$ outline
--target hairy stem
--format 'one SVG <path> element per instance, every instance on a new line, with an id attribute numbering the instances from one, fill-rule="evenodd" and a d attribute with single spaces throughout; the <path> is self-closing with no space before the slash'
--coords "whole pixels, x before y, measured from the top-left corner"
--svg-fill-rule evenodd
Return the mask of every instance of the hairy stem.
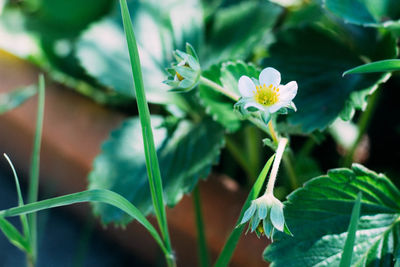
<path id="1" fill-rule="evenodd" d="M 235 101 L 238 101 L 240 97 L 236 94 L 227 90 L 223 87 L 216 83 L 202 76 L 200 78 L 200 82 L 205 85 L 209 87 L 215 91 L 220 93 L 230 98 Z"/>
<path id="2" fill-rule="evenodd" d="M 283 154 L 288 141 L 288 139 L 286 138 L 280 138 L 276 152 L 276 154 L 270 175 L 265 193 L 266 194 L 272 194 L 273 192 L 274 187 L 278 171 L 279 167 L 282 157 Z"/>
<path id="3" fill-rule="evenodd" d="M 273 140 L 274 143 L 277 144 L 278 144 L 278 137 L 276 131 L 274 129 L 272 122 L 272 120 L 270 120 L 268 124 L 269 131 L 270 135 Z"/>

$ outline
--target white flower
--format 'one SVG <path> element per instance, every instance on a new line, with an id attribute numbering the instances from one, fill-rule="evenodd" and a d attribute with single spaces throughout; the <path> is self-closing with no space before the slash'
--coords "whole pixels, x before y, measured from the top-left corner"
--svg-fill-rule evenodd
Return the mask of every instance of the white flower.
<path id="1" fill-rule="evenodd" d="M 267 67 L 259 74 L 259 81 L 252 79 L 247 76 L 241 76 L 238 83 L 239 91 L 242 97 L 237 104 L 241 106 L 244 111 L 252 107 L 264 113 L 263 115 L 269 117 L 269 114 L 274 113 L 284 108 L 291 108 L 296 110 L 294 103 L 292 101 L 296 95 L 298 87 L 296 82 L 292 81 L 285 85 L 280 84 L 281 80 L 281 75 L 275 68 Z M 285 113 L 284 109 L 283 113 Z"/>
<path id="2" fill-rule="evenodd" d="M 251 205 L 246 211 L 239 225 L 239 226 L 248 222 L 249 223 L 248 230 L 251 230 L 251 232 L 255 232 L 258 236 L 264 235 L 272 239 L 273 235 L 275 229 L 279 231 L 284 232 L 289 235 L 292 235 L 285 222 L 283 209 L 284 205 L 276 198 L 271 194 L 266 194 L 252 201 Z"/>

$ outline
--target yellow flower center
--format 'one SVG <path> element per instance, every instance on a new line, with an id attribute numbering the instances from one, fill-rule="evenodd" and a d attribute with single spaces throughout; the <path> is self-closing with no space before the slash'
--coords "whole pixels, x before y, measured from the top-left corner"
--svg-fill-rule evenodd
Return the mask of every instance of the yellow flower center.
<path id="1" fill-rule="evenodd" d="M 185 80 L 184 79 L 177 71 L 176 73 L 177 77 L 179 81 Z"/>
<path id="2" fill-rule="evenodd" d="M 262 221 L 261 221 L 257 227 L 258 232 L 262 235 L 265 235 L 263 226 Z"/>
<path id="3" fill-rule="evenodd" d="M 264 85 L 257 85 L 256 87 L 256 91 L 253 91 L 254 95 L 254 98 L 257 103 L 267 106 L 270 106 L 278 102 L 279 92 L 279 88 L 276 87 L 271 84 L 267 87 L 264 83 Z"/>

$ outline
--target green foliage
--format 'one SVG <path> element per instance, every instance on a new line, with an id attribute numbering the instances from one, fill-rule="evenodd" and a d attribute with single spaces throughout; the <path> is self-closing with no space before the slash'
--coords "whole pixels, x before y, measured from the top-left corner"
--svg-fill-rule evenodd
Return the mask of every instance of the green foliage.
<path id="1" fill-rule="evenodd" d="M 26 238 L 24 238 L 18 230 L 9 222 L 4 218 L 0 217 L 0 228 L 1 230 L 10 242 L 11 243 L 20 249 L 24 251 L 29 252 L 30 251 L 30 247 L 29 243 Z"/>
<path id="2" fill-rule="evenodd" d="M 271 39 L 271 31 L 283 11 L 283 9 L 277 5 L 271 3 L 267 1 L 258 1 L 245 1 L 226 7 L 221 8 L 216 11 L 212 26 L 207 40 L 207 46 L 203 53 L 205 61 L 203 64 L 208 65 L 217 63 L 221 61 L 229 60 L 244 59 L 251 55 L 253 51 L 257 46 L 265 43 L 265 41 Z"/>
<path id="3" fill-rule="evenodd" d="M 353 68 L 344 72 L 343 75 L 360 73 L 381 72 L 386 72 L 399 71 L 400 69 L 400 59 L 391 59 L 387 60 L 384 60 L 370 63 Z"/>
<path id="4" fill-rule="evenodd" d="M 225 96 L 210 89 L 207 85 L 201 84 L 199 87 L 199 92 L 202 103 L 205 107 L 208 114 L 215 120 L 225 127 L 228 131 L 233 132 L 239 129 L 240 126 L 241 116 L 233 110 L 234 102 Z M 251 64 L 247 64 L 241 61 L 232 62 L 228 61 L 221 64 L 211 66 L 208 70 L 203 72 L 203 76 L 223 87 L 227 90 L 235 94 L 239 95 L 238 85 L 238 81 L 241 76 L 245 75 L 258 78 L 260 71 L 258 68 Z"/>
<path id="5" fill-rule="evenodd" d="M 89 0 L 83 2 L 79 0 L 71 0 L 67 1 L 61 0 L 29 0 L 22 3 L 21 10 L 24 15 L 23 22 L 27 31 L 33 34 L 38 41 L 40 50 L 39 55 L 32 55 L 41 59 L 41 62 L 36 62 L 45 67 L 54 70 L 60 70 L 62 72 L 80 79 L 88 79 L 83 70 L 79 65 L 75 53 L 75 44 L 80 32 L 86 28 L 88 24 L 98 19 L 109 11 L 112 1 L 108 0 Z"/>
<path id="6" fill-rule="evenodd" d="M 20 249 L 28 253 L 31 253 L 31 246 L 29 242 L 30 238 L 29 227 L 26 215 L 21 215 L 20 218 L 24 234 L 23 236 L 20 232 L 10 223 L 4 218 L 0 218 L 0 228 L 3 232 L 10 242 Z M 15 182 L 18 199 L 18 206 L 25 205 L 23 200 L 20 186 L 18 177 L 14 167 L 11 161 L 5 153 L 4 156 L 8 162 L 12 170 Z"/>
<path id="7" fill-rule="evenodd" d="M 30 86 L 28 86 L 23 88 L 17 89 L 13 91 L 8 93 L 4 93 L 0 94 L 0 114 L 2 114 L 19 106 L 22 104 L 37 93 L 37 87 L 34 85 Z"/>
<path id="8" fill-rule="evenodd" d="M 394 27 L 399 25 L 400 15 L 400 6 L 397 0 L 378 0 L 380 1 L 370 0 L 324 0 L 324 6 L 336 15 L 342 18 L 347 22 L 365 26 L 380 27 Z"/>
<path id="9" fill-rule="evenodd" d="M 183 50 L 187 41 L 197 49 L 201 43 L 202 29 L 202 16 L 199 0 L 181 1 L 140 1 L 129 1 L 129 7 L 140 56 L 144 83 L 148 101 L 158 103 L 173 103 L 180 100 L 180 95 L 168 93 L 169 87 L 161 82 L 166 78 L 165 68 L 169 66 L 173 58 L 172 50 L 176 49 Z M 121 18 L 119 11 L 115 10 L 109 15 L 95 23 L 83 34 L 78 43 L 77 48 L 78 58 L 85 70 L 102 84 L 109 87 L 126 96 L 132 97 L 132 80 L 127 78 L 131 72 Z"/>
<path id="10" fill-rule="evenodd" d="M 352 266 L 389 266 L 393 263 L 395 246 L 399 242 L 400 214 L 400 192 L 385 175 L 373 172 L 360 165 L 354 164 L 352 169 L 334 169 L 329 171 L 327 175 L 322 176 L 312 179 L 301 188 L 289 195 L 285 205 L 285 218 L 293 234 L 291 238 L 279 233 L 275 236 L 278 241 L 267 247 L 264 253 L 265 259 L 271 262 L 271 266 L 314 266 L 319 265 L 338 266 L 341 257 L 347 234 L 347 227 L 350 220 L 350 214 L 358 193 L 362 193 L 361 205 L 362 209 L 356 234 L 355 247 L 352 259 Z"/>
<path id="11" fill-rule="evenodd" d="M 388 78 L 386 74 L 355 75 L 342 77 L 343 71 L 357 65 L 363 64 L 359 55 L 373 59 L 392 58 L 395 54 L 395 42 L 389 35 L 381 36 L 373 29 L 366 30 L 354 26 L 338 28 L 342 35 L 333 34 L 329 29 L 314 25 L 291 28 L 281 31 L 277 36 L 277 40 L 270 48 L 271 57 L 262 62 L 265 67 L 270 66 L 279 69 L 283 76 L 284 82 L 297 81 L 299 88 L 297 96 L 293 100 L 298 108 L 297 112 L 289 115 L 289 122 L 296 125 L 300 125 L 303 131 L 308 133 L 317 130 L 323 130 L 328 126 L 339 116 L 345 119 L 350 119 L 355 109 L 365 109 L 367 96 L 376 89 L 377 85 Z M 378 46 L 382 48 L 377 53 L 374 47 Z"/>
<path id="12" fill-rule="evenodd" d="M 144 226 L 159 245 L 162 250 L 166 252 L 165 247 L 157 231 L 139 210 L 127 200 L 117 193 L 107 190 L 98 189 L 96 190 L 89 190 L 71 194 L 53 198 L 40 201 L 21 206 L 0 211 L 0 221 L 5 221 L 3 217 L 9 217 L 34 213 L 43 210 L 85 202 L 99 202 L 113 206 L 121 210 Z"/>
<path id="13" fill-rule="evenodd" d="M 216 123 L 210 120 L 195 124 L 186 120 L 181 121 L 175 127 L 165 128 L 165 119 L 158 116 L 152 116 L 152 123 L 155 140 L 155 146 L 159 160 L 164 191 L 164 196 L 167 204 L 173 206 L 182 198 L 183 194 L 191 192 L 199 179 L 207 177 L 211 169 L 212 164 L 217 162 L 223 143 L 223 129 Z M 148 214 L 152 209 L 151 201 L 145 166 L 144 150 L 140 126 L 138 118 L 133 118 L 125 121 L 120 128 L 111 133 L 110 139 L 103 144 L 101 154 L 95 158 L 93 169 L 89 176 L 90 183 L 89 188 L 103 188 L 112 190 L 122 195 L 137 206 L 144 214 Z M 95 213 L 100 215 L 104 223 L 114 222 L 118 224 L 126 224 L 132 219 L 113 208 L 95 204 Z"/>

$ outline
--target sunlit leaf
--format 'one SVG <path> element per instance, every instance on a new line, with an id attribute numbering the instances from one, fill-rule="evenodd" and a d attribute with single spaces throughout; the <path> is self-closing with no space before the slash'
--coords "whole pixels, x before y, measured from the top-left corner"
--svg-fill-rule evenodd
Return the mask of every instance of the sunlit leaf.
<path id="1" fill-rule="evenodd" d="M 275 237 L 276 241 L 267 247 L 264 253 L 265 260 L 272 262 L 270 266 L 338 266 L 341 258 L 347 235 L 347 230 L 350 220 L 353 206 L 359 192 L 362 193 L 361 205 L 362 207 L 355 242 L 351 266 L 392 266 L 395 255 L 395 247 L 400 238 L 398 234 L 400 229 L 400 192 L 385 175 L 373 172 L 360 165 L 354 164 L 352 169 L 334 169 L 329 171 L 327 175 L 314 178 L 305 184 L 303 188 L 297 190 L 290 195 L 285 203 L 285 219 L 293 234 L 293 238 L 277 232 Z"/>
<path id="2" fill-rule="evenodd" d="M 206 62 L 202 63 L 207 65 L 217 63 L 223 60 L 229 60 L 244 59 L 252 53 L 254 48 L 262 43 L 264 45 L 266 40 L 271 39 L 271 31 L 284 9 L 279 6 L 267 1 L 242 1 L 239 3 L 221 8 L 216 11 L 212 26 L 211 31 L 203 56 Z"/>
<path id="3" fill-rule="evenodd" d="M 229 131 L 233 132 L 239 129 L 241 119 L 238 113 L 234 112 L 233 106 L 234 102 L 225 96 L 212 90 L 207 85 L 201 84 L 199 89 L 201 100 L 206 109 L 206 112 L 211 115 L 213 119 L 217 121 Z M 232 62 L 228 61 L 221 64 L 211 66 L 207 71 L 203 72 L 203 76 L 222 86 L 227 90 L 238 95 L 239 95 L 238 84 L 239 78 L 243 75 L 258 78 L 260 72 L 258 68 L 251 64 L 247 64 L 241 61 Z"/>
<path id="4" fill-rule="evenodd" d="M 182 121 L 174 127 L 167 128 L 163 125 L 164 121 L 161 117 L 153 116 L 152 123 L 156 149 L 158 155 L 163 183 L 165 202 L 172 207 L 182 198 L 185 193 L 189 193 L 201 178 L 206 178 L 210 171 L 212 164 L 217 162 L 223 142 L 223 129 L 216 123 L 210 120 L 197 124 L 186 121 Z M 100 188 L 109 189 L 122 195 L 140 209 L 145 215 L 152 211 L 152 206 L 145 164 L 144 150 L 139 119 L 134 118 L 124 122 L 122 126 L 111 134 L 110 139 L 103 144 L 101 154 L 95 159 L 93 169 L 89 176 L 89 189 Z M 104 223 L 114 222 L 118 224 L 125 224 L 132 219 L 115 208 L 102 205 L 95 205 L 95 213 L 100 214 Z"/>
<path id="5" fill-rule="evenodd" d="M 202 35 L 202 17 L 201 6 L 198 0 L 182 1 L 140 1 L 136 0 L 128 2 L 140 55 L 145 88 L 149 102 L 163 103 L 176 101 L 179 96 L 168 92 L 170 88 L 161 82 L 167 78 L 165 68 L 169 66 L 173 59 L 172 50 L 177 49 L 184 50 L 187 41 L 196 48 L 200 46 Z M 102 84 L 109 87 L 126 96 L 133 97 L 130 64 L 119 9 L 117 9 L 108 16 L 93 25 L 84 33 L 79 42 L 77 48 L 78 57 L 85 70 Z"/>

